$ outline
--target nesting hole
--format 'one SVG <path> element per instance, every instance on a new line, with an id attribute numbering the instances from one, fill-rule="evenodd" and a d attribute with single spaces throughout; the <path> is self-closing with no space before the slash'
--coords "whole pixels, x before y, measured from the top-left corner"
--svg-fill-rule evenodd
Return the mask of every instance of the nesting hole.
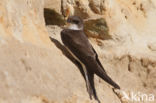
<path id="1" fill-rule="evenodd" d="M 44 16 L 46 25 L 56 25 L 60 26 L 65 24 L 65 21 L 63 16 L 55 11 L 55 10 L 47 8 L 44 8 Z"/>

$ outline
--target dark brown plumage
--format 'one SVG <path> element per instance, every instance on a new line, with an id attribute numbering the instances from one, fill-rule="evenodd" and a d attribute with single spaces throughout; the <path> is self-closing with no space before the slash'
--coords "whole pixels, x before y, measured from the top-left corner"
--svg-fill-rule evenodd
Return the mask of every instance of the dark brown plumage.
<path id="1" fill-rule="evenodd" d="M 98 96 L 97 98 L 94 85 L 94 81 L 93 76 L 95 74 L 97 75 L 105 81 L 111 85 L 115 88 L 120 89 L 120 88 L 106 73 L 103 67 L 98 58 L 98 56 L 96 52 L 90 43 L 86 35 L 84 34 L 83 29 L 81 30 L 77 30 L 65 29 L 61 31 L 61 38 L 64 44 L 70 51 L 71 52 L 76 56 L 79 61 L 84 64 L 87 73 L 84 73 L 86 77 L 87 87 L 91 99 L 93 94 L 94 98 L 100 102 L 98 99 Z M 70 17 L 70 19 L 73 19 L 75 17 Z M 72 20 L 67 20 L 69 21 L 73 23 Z M 80 22 L 82 21 L 77 21 Z M 88 77 L 88 81 L 87 79 Z"/>

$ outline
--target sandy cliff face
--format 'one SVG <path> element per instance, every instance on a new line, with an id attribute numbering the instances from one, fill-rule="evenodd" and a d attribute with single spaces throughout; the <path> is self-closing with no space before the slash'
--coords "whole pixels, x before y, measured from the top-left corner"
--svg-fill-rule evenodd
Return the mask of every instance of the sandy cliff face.
<path id="1" fill-rule="evenodd" d="M 95 76 L 95 84 L 98 96 L 102 103 L 139 103 L 138 98 L 141 98 L 139 93 L 148 95 L 148 98 L 144 98 L 144 103 L 156 103 L 156 97 L 153 101 L 149 101 L 151 94 L 156 96 L 156 82 L 155 84 L 156 76 L 156 23 L 156 0 L 79 0 L 1 0 L 0 3 L 0 76 L 0 103 L 96 103 L 96 101 L 90 100 L 85 86 L 85 82 L 78 68 L 74 63 L 73 58 L 66 58 L 67 54 L 64 53 L 65 50 L 60 39 L 60 31 L 63 30 L 59 27 L 65 24 L 63 18 L 69 15 L 77 15 L 82 17 L 85 21 L 85 31 L 91 42 L 98 54 L 99 58 L 107 72 L 112 78 L 115 81 L 120 85 L 122 90 L 128 95 L 132 95 L 132 92 L 137 95 L 137 100 L 132 101 L 130 96 L 129 99 L 123 99 L 118 92 L 117 95 L 107 83 Z M 51 41 L 49 38 L 50 35 Z"/>
<path id="2" fill-rule="evenodd" d="M 1 38 L 13 38 L 20 41 L 21 42 L 25 42 L 23 41 L 29 42 L 34 44 L 38 44 L 40 45 L 44 44 L 49 45 L 50 42 L 48 38 L 44 23 L 43 12 L 44 1 L 42 0 L 22 0 L 24 1 L 18 0 L 14 0 L 8 1 L 10 0 L 1 0 L 0 9 L 1 7 L 0 22 L 1 23 L 0 30 Z"/>

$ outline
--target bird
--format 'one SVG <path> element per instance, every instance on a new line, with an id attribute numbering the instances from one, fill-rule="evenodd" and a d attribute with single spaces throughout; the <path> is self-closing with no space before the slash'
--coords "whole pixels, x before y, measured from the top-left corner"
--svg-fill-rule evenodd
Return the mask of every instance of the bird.
<path id="1" fill-rule="evenodd" d="M 109 84 L 114 88 L 116 89 L 120 89 L 120 86 L 111 79 L 107 74 L 98 57 L 98 55 L 93 47 L 89 41 L 87 36 L 85 34 L 83 28 L 84 30 L 83 20 L 78 16 L 69 16 L 67 20 L 67 24 L 66 28 L 64 28 L 61 32 L 61 39 L 64 45 L 71 55 L 80 63 L 83 70 L 83 73 L 86 83 L 87 90 L 89 95 L 90 99 L 92 99 L 92 97 L 100 103 L 100 101 L 97 95 L 96 96 L 96 91 L 94 85 L 94 74 L 95 74 L 101 78 Z"/>

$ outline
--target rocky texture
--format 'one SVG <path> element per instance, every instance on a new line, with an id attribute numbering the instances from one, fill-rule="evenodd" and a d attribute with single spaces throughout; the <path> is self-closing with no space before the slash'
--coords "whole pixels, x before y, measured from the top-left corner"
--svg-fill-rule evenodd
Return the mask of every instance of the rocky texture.
<path id="1" fill-rule="evenodd" d="M 90 27 L 85 29 L 90 39 L 90 41 L 97 52 L 99 56 L 99 58 L 107 72 L 121 87 L 123 91 L 130 95 L 132 91 L 137 94 L 138 92 L 156 95 L 156 82 L 155 84 L 156 76 L 156 40 L 155 36 L 156 32 L 155 28 L 156 26 L 156 0 L 95 0 L 70 0 L 5 0 L 1 0 L 0 6 L 1 10 L 0 17 L 0 79 L 0 103 L 96 103 L 96 101 L 90 100 L 85 86 L 85 82 L 78 68 L 72 59 L 68 57 L 62 44 L 60 38 L 60 32 L 62 29 L 58 26 L 62 26 L 64 23 L 63 17 L 67 17 L 69 15 L 78 15 L 85 19 L 85 24 L 96 24 Z M 95 84 L 98 96 L 102 103 L 131 103 L 134 101 L 128 100 L 124 100 L 118 92 L 112 90 L 111 87 L 107 83 L 95 76 Z M 156 99 L 152 102 L 144 101 L 144 103 L 155 103 Z M 48 32 L 51 37 L 51 42 L 49 38 Z M 105 38 L 106 35 L 112 38 Z M 50 19 L 54 19 L 51 22 Z M 47 28 L 45 24 L 48 24 Z M 103 30 L 102 28 L 108 28 Z M 87 31 L 92 31 L 88 33 Z"/>
<path id="2" fill-rule="evenodd" d="M 44 1 L 42 0 L 10 0 L 12 1 L 6 0 L 1 0 L 0 9 L 1 7 L 0 22 L 0 30 L 1 38 L 8 38 L 12 37 L 21 42 L 27 41 L 27 42 L 39 45 L 49 45 L 50 43 L 48 36 L 48 34 L 45 28 L 43 15 L 43 11 Z"/>
<path id="3" fill-rule="evenodd" d="M 93 0 L 89 0 L 89 6 L 92 11 L 97 14 L 103 14 L 105 12 L 105 8 L 104 3 L 105 5 L 105 0 L 95 0 L 97 1 Z"/>
<path id="4" fill-rule="evenodd" d="M 100 18 L 98 19 L 94 19 L 88 20 L 85 22 L 84 23 L 84 31 L 88 37 L 91 37 L 99 39 L 111 39 L 111 36 L 109 34 L 109 29 L 106 22 L 104 18 Z"/>
<path id="5" fill-rule="evenodd" d="M 49 8 L 54 10 L 58 13 L 61 14 L 61 0 L 44 0 L 44 8 Z"/>

